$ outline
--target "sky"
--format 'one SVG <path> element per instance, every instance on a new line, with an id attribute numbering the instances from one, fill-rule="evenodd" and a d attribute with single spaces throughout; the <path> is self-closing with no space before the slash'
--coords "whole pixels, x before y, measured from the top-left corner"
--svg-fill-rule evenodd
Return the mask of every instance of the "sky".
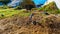
<path id="1" fill-rule="evenodd" d="M 32 0 L 35 4 L 36 5 L 44 4 L 47 0 Z"/>
<path id="2" fill-rule="evenodd" d="M 20 0 L 11 0 L 12 2 L 7 5 L 10 6 L 15 6 L 13 7 L 17 6 L 22 2 L 24 1 Z"/>
<path id="3" fill-rule="evenodd" d="M 54 0 L 54 1 L 59 9 L 60 9 L 60 0 Z"/>

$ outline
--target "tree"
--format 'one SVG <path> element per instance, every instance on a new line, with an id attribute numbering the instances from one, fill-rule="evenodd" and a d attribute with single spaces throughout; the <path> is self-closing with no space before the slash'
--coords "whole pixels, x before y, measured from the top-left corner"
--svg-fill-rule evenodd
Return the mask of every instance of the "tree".
<path id="1" fill-rule="evenodd" d="M 23 1 L 21 5 L 22 7 L 27 9 L 31 9 L 35 7 L 34 2 L 33 4 L 32 0 L 23 0 Z"/>
<path id="2" fill-rule="evenodd" d="M 4 3 L 5 4 L 6 4 L 12 0 L 0 0 L 0 2 Z"/>

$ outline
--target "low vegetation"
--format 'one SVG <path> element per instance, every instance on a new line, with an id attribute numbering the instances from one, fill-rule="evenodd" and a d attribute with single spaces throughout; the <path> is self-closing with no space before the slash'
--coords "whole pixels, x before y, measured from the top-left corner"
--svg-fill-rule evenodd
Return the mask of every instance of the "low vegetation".
<path id="1" fill-rule="evenodd" d="M 43 7 L 39 8 L 39 10 L 45 11 L 52 14 L 59 14 L 60 12 L 60 10 L 59 10 L 54 2 L 49 3 L 51 4 L 46 5 Z"/>
<path id="2" fill-rule="evenodd" d="M 35 8 L 31 10 L 21 9 L 20 10 L 17 8 L 10 8 L 6 9 L 8 8 L 5 9 L 3 6 L 4 9 L 3 10 L 1 6 L 0 13 L 0 34 L 60 34 L 60 10 L 58 9 L 57 8 L 55 4 L 53 3 L 51 3 L 41 8 Z M 29 18 L 31 17 L 29 17 L 32 13 L 33 15 L 31 19 Z M 46 12 L 48 13 L 45 13 Z"/>

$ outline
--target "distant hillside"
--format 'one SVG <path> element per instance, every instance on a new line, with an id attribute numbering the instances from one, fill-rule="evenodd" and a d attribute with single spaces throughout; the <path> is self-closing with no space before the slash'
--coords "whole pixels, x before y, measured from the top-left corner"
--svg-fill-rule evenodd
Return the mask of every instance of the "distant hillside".
<path id="1" fill-rule="evenodd" d="M 53 2 L 49 3 L 49 4 L 44 6 L 44 7 L 39 8 L 39 10 L 47 11 L 47 12 L 55 14 L 53 13 L 60 13 L 60 12 L 55 3 Z"/>

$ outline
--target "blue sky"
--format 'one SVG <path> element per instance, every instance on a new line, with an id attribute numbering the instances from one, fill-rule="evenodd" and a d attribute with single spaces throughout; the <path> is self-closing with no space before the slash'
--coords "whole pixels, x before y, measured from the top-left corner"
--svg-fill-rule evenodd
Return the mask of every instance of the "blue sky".
<path id="1" fill-rule="evenodd" d="M 44 4 L 47 0 L 32 0 L 35 4 L 36 5 Z"/>

